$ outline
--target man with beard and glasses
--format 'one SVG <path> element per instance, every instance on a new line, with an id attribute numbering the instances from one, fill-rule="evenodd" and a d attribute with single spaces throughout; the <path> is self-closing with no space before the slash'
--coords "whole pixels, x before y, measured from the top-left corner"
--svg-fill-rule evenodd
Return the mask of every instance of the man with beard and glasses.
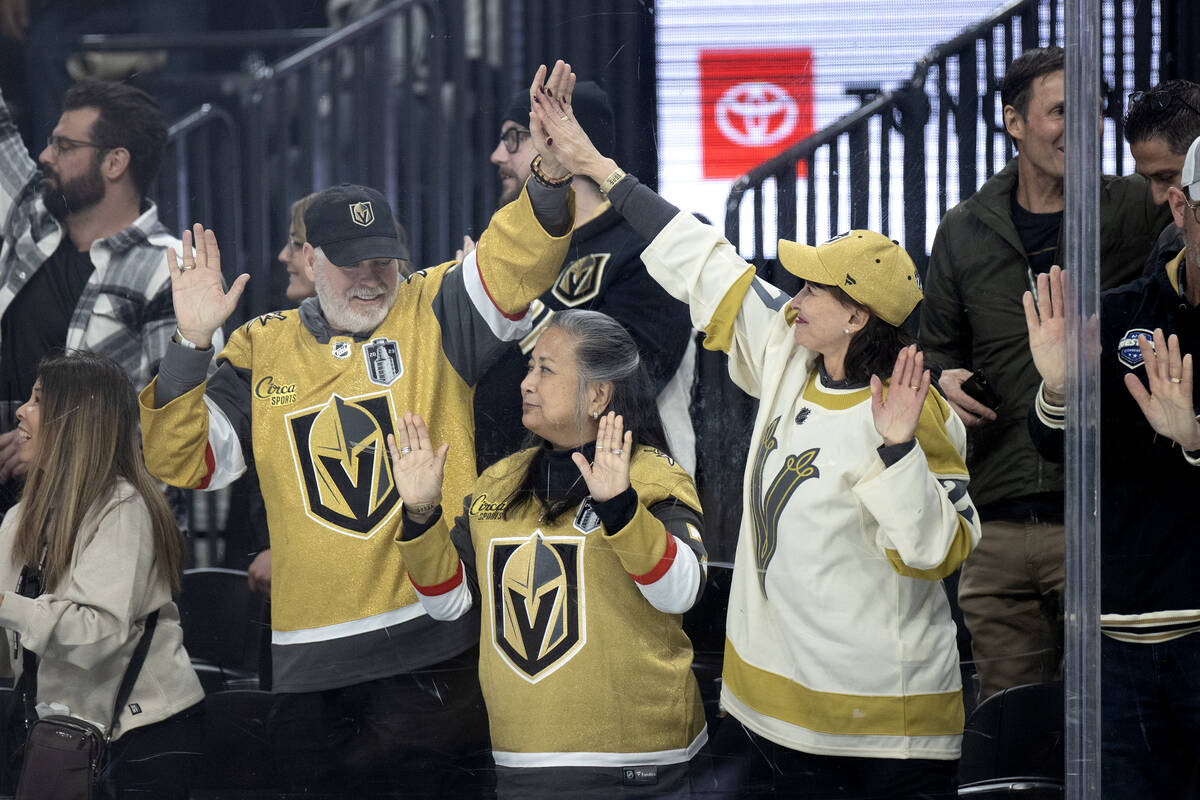
<path id="1" fill-rule="evenodd" d="M 477 468 L 481 470 L 518 449 L 527 434 L 521 422 L 520 385 L 537 338 L 555 313 L 569 308 L 600 311 L 616 319 L 633 337 L 651 379 L 671 452 L 689 473 L 696 473 L 695 438 L 689 411 L 695 357 L 687 306 L 671 297 L 647 273 L 639 257 L 648 243 L 613 209 L 598 185 L 585 175 L 573 178 L 577 206 L 576 223 L 569 250 L 554 285 L 530 306 L 534 319 L 532 334 L 508 346 L 480 382 L 475 396 Z M 499 141 L 490 157 L 501 183 L 500 206 L 516 199 L 530 174 L 530 162 L 535 152 L 528 128 L 530 100 L 526 92 L 514 95 L 503 115 Z M 615 118 L 606 92 L 593 81 L 578 82 L 571 100 L 577 120 L 603 155 L 615 153 Z"/>
<path id="2" fill-rule="evenodd" d="M 137 388 L 146 385 L 156 370 L 176 325 L 164 251 L 180 244 L 159 221 L 155 204 L 144 195 L 162 164 L 168 129 L 156 101 L 140 90 L 113 82 L 87 81 L 76 84 L 64 96 L 64 111 L 36 162 L 26 150 L 6 105 L 0 97 L 0 321 L 0 497 L 0 512 L 14 504 L 26 463 L 20 454 L 13 415 L 31 392 L 40 358 L 62 348 L 87 349 L 105 354 L 120 363 Z"/>

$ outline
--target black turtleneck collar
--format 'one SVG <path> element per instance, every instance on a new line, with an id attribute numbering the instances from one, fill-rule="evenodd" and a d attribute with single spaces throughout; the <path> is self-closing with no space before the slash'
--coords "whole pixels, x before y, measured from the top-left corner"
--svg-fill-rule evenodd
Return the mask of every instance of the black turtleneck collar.
<path id="1" fill-rule="evenodd" d="M 548 443 L 544 443 L 536 458 L 536 462 L 533 466 L 533 488 L 535 496 L 546 505 L 569 501 L 573 506 L 588 496 L 588 488 L 578 468 L 572 459 L 572 455 L 577 452 L 582 453 L 589 462 L 593 461 L 595 456 L 595 442 L 593 441 L 576 448 L 557 450 Z"/>

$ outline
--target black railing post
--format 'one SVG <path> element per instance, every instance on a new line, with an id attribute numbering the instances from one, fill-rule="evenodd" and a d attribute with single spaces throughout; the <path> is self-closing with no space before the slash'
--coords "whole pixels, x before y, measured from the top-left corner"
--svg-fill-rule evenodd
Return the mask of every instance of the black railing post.
<path id="1" fill-rule="evenodd" d="M 850 229 L 864 229 L 869 227 L 868 217 L 871 187 L 870 182 L 870 172 L 871 158 L 869 130 L 866 120 L 849 131 L 849 181 Z"/>
<path id="2" fill-rule="evenodd" d="M 957 142 L 958 186 L 960 199 L 970 196 L 978 188 L 976 159 L 978 150 L 977 135 L 977 124 L 980 112 L 978 84 L 977 42 L 973 40 L 958 53 L 958 96 L 955 108 L 955 127 Z"/>
<path id="3" fill-rule="evenodd" d="M 910 85 L 897 91 L 897 104 L 900 114 L 900 128 L 903 144 L 904 245 L 923 278 L 927 261 L 926 228 L 927 200 L 926 175 L 926 157 L 924 135 L 930 112 L 930 102 L 923 89 Z"/>

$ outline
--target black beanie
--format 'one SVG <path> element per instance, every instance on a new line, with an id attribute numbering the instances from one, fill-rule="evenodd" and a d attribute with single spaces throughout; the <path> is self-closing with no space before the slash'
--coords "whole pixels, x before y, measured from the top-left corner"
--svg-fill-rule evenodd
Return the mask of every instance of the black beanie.
<path id="1" fill-rule="evenodd" d="M 594 81 L 581 81 L 576 84 L 572 96 L 572 107 L 575 117 L 601 155 L 611 156 L 615 149 L 615 128 L 614 115 L 606 93 Z M 528 90 L 524 90 L 514 95 L 502 117 L 501 124 L 505 121 L 512 121 L 523 127 L 527 127 L 529 123 L 530 105 Z"/>

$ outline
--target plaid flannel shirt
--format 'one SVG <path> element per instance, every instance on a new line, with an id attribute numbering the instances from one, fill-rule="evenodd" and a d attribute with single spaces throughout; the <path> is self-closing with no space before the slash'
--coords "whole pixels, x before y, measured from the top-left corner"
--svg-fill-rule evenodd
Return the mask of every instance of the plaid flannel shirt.
<path id="1" fill-rule="evenodd" d="M 155 373 L 176 326 L 165 247 L 180 249 L 180 244 L 159 221 L 155 203 L 144 199 L 141 215 L 126 229 L 91 244 L 90 257 L 95 268 L 77 302 L 65 340 L 69 349 L 86 349 L 105 354 L 120 363 L 138 390 L 148 384 Z M 48 211 L 41 197 L 43 174 L 24 146 L 6 105 L 0 97 L 0 236 L 4 239 L 0 257 L 0 315 L 56 249 L 65 234 L 64 226 Z"/>

